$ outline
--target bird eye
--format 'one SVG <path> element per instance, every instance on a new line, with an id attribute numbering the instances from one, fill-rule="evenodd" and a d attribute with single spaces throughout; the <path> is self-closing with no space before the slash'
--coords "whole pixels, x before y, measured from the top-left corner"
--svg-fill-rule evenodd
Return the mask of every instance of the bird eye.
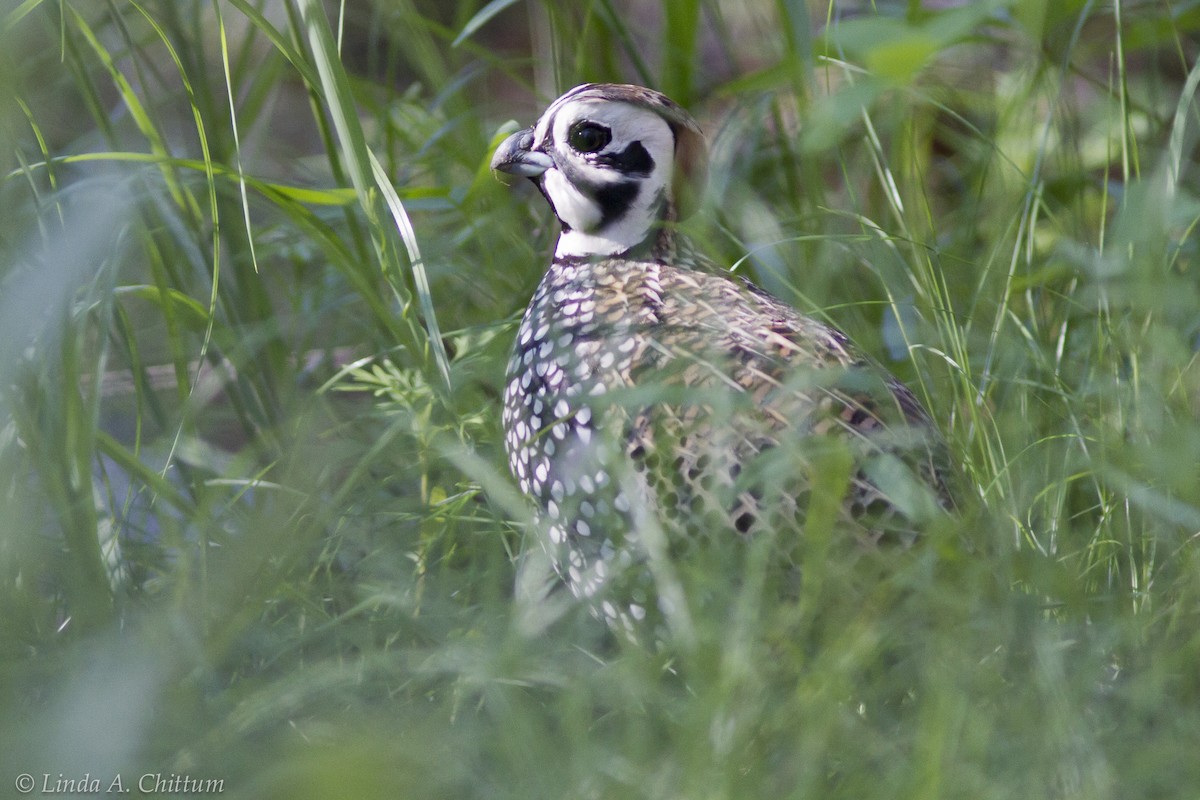
<path id="1" fill-rule="evenodd" d="M 581 153 L 594 153 L 600 151 L 611 142 L 612 138 L 611 132 L 607 127 L 591 121 L 583 120 L 572 125 L 568 132 L 568 144 L 575 150 Z"/>

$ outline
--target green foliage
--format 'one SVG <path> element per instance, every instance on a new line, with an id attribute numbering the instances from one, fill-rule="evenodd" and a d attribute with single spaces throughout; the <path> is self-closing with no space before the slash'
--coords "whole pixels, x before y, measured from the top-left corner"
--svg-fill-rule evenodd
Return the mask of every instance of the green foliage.
<path id="1" fill-rule="evenodd" d="M 1197 162 L 1200 4 L 1011 0 L 983 3 L 431 2 L 28 1 L 0 14 L 0 609 L 0 781 L 121 777 L 128 788 L 146 773 L 220 779 L 231 797 L 1189 797 L 1200 782 L 1194 755 L 1200 743 L 1200 415 Z M 696 111 L 709 134 L 714 162 L 709 207 L 691 223 L 698 242 L 781 297 L 835 322 L 913 387 L 931 409 L 958 465 L 959 518 L 931 526 L 909 550 L 868 549 L 839 535 L 835 512 L 815 499 L 804 537 L 704 542 L 670 565 L 676 638 L 654 653 L 615 640 L 581 608 L 539 583 L 539 553 L 521 553 L 526 510 L 499 457 L 498 391 L 513 327 L 546 262 L 555 230 L 535 194 L 493 179 L 488 155 L 514 118 L 527 125 L 549 98 L 585 79 L 656 85 Z M 850 468 L 833 452 L 817 481 L 836 497 Z"/>

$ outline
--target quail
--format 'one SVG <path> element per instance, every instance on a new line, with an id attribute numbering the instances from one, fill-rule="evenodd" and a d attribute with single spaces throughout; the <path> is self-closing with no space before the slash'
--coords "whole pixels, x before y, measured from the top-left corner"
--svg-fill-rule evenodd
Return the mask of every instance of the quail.
<path id="1" fill-rule="evenodd" d="M 503 391 L 504 444 L 512 474 L 537 509 L 536 527 L 562 581 L 611 623 L 628 629 L 660 609 L 648 567 L 649 531 L 675 551 L 703 536 L 751 536 L 765 528 L 802 530 L 816 470 L 831 445 L 854 456 L 854 468 L 838 505 L 847 524 L 864 533 L 911 529 L 948 502 L 941 475 L 939 445 L 927 414 L 911 391 L 857 351 L 844 334 L 793 309 L 738 275 L 719 269 L 697 254 L 675 226 L 695 209 L 707 176 L 707 145 L 698 124 L 683 108 L 657 91 L 626 84 L 583 84 L 553 101 L 533 127 L 511 134 L 493 153 L 492 169 L 532 180 L 562 225 L 554 256 L 520 323 Z"/>

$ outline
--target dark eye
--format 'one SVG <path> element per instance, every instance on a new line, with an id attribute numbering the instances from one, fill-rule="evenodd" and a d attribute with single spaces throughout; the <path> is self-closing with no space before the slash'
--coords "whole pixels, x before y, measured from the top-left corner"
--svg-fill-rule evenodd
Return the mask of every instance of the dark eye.
<path id="1" fill-rule="evenodd" d="M 568 144 L 575 150 L 581 153 L 594 153 L 601 150 L 610 143 L 612 138 L 611 132 L 607 127 L 587 120 L 578 122 L 571 126 L 568 133 Z"/>

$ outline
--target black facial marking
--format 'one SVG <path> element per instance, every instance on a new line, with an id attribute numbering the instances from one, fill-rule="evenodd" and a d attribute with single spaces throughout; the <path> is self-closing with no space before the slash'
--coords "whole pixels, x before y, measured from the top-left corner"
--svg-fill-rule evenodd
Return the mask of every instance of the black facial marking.
<path id="1" fill-rule="evenodd" d="M 602 211 L 602 215 L 599 227 L 602 229 L 614 221 L 624 216 L 638 195 L 639 187 L 639 181 L 624 181 L 619 183 L 604 186 L 596 191 L 595 197 Z"/>
<path id="2" fill-rule="evenodd" d="M 649 176 L 653 170 L 655 163 L 652 157 L 640 142 L 635 141 L 619 153 L 598 154 L 594 160 L 599 164 L 609 166 L 625 174 L 643 177 Z"/>

